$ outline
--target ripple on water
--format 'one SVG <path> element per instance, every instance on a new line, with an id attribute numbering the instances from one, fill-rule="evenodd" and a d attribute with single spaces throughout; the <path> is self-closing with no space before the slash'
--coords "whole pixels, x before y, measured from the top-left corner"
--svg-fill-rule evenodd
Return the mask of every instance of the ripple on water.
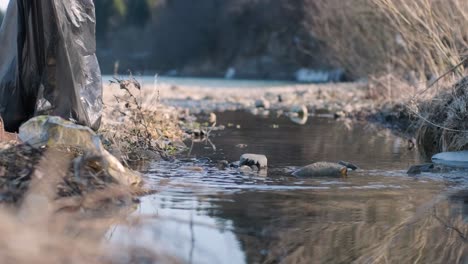
<path id="1" fill-rule="evenodd" d="M 447 186 L 457 185 L 468 186 L 462 171 L 445 174 L 422 174 L 416 177 L 407 177 L 406 170 L 409 166 L 420 162 L 416 152 L 409 151 L 402 140 L 388 134 L 369 131 L 363 126 L 345 127 L 328 119 L 311 118 L 309 123 L 303 126 L 281 120 L 226 113 L 217 114 L 220 124 L 240 124 L 243 129 L 229 128 L 218 137 L 210 138 L 217 150 L 207 149 L 203 142 L 192 148 L 191 157 L 208 157 L 213 160 L 238 160 L 241 154 L 250 152 L 266 154 L 270 165 L 267 176 L 263 177 L 254 174 L 244 175 L 234 170 L 219 171 L 207 160 L 190 159 L 183 161 L 153 163 L 145 174 L 151 187 L 158 190 L 158 194 L 143 198 L 138 214 L 152 214 L 163 217 L 157 221 L 149 221 L 125 236 L 134 237 L 158 238 L 186 262 L 201 263 L 356 263 L 378 262 L 383 259 L 391 263 L 412 263 L 416 260 L 427 263 L 450 263 L 467 260 L 466 245 L 459 233 L 447 231 L 451 227 L 466 231 L 468 193 L 446 193 Z M 351 173 L 347 179 L 328 178 L 308 179 L 291 177 L 289 173 L 301 166 L 322 160 L 329 161 L 346 160 L 357 164 L 363 169 Z M 235 148 L 239 144 L 246 144 L 246 149 Z M 272 122 L 279 125 L 277 129 L 271 129 Z"/>

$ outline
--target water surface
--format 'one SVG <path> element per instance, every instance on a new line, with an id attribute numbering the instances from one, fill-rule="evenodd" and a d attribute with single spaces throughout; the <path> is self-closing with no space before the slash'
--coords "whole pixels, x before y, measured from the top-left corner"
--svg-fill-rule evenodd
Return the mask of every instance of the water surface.
<path id="1" fill-rule="evenodd" d="M 327 118 L 311 117 L 306 125 L 292 123 L 287 117 L 260 117 L 238 112 L 218 113 L 218 122 L 226 126 L 225 131 L 213 132 L 209 141 L 187 142 L 191 149 L 183 161 L 153 163 L 146 173 L 149 183 L 160 193 L 144 197 L 136 216 L 145 217 L 141 225 L 133 228 L 117 227 L 113 239 L 115 241 L 148 246 L 168 250 L 188 263 L 436 263 L 466 263 L 468 259 L 466 246 L 468 231 L 468 196 L 465 190 L 464 171 L 438 175 L 424 174 L 418 177 L 408 177 L 405 172 L 410 165 L 421 162 L 416 151 L 408 148 L 407 141 L 384 131 L 361 124 L 352 124 Z M 291 177 L 290 173 L 299 167 L 317 161 L 334 161 L 345 160 L 356 164 L 362 169 L 351 173 L 347 179 L 326 178 L 302 179 Z M 259 174 L 242 174 L 233 169 L 220 171 L 213 165 L 219 160 L 235 161 L 244 153 L 258 153 L 268 155 L 269 169 Z"/>

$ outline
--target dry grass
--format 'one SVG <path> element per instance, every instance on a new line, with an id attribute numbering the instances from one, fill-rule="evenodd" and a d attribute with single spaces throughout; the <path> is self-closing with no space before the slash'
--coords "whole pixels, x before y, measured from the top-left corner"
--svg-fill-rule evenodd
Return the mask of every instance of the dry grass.
<path id="1" fill-rule="evenodd" d="M 449 0 L 445 1 L 431 0 L 355 0 L 351 1 L 329 0 L 311 0 L 307 1 L 309 8 L 308 24 L 312 34 L 321 41 L 330 51 L 329 56 L 339 65 L 345 68 L 354 76 L 360 77 L 367 76 L 379 76 L 383 74 L 395 74 L 414 85 L 421 81 L 426 81 L 438 76 L 460 63 L 467 51 L 468 43 L 468 3 L 464 0 Z M 459 67 L 455 72 L 456 76 L 461 77 L 464 73 L 463 67 Z"/>
<path id="2" fill-rule="evenodd" d="M 101 132 L 110 143 L 111 151 L 114 155 L 118 156 L 127 161 L 155 160 L 159 156 L 164 157 L 179 151 L 185 146 L 182 142 L 186 135 L 180 128 L 179 124 L 180 120 L 184 115 L 180 110 L 168 107 L 159 103 L 159 92 L 155 86 L 154 89 L 142 89 L 141 85 L 135 79 L 131 78 L 127 80 L 115 79 L 106 89 L 104 95 L 105 108 L 103 126 Z"/>
<path id="3" fill-rule="evenodd" d="M 369 0 L 355 0 L 351 1 L 331 0 L 306 0 L 308 13 L 306 22 L 312 36 L 322 42 L 327 52 L 327 56 L 337 67 L 342 67 L 346 70 L 354 77 L 368 76 L 370 74 L 385 72 L 390 58 L 397 52 L 398 47 L 394 41 L 388 41 L 393 39 L 395 35 L 395 31 L 388 22 L 386 17 L 380 12 L 376 12 L 375 5 Z"/>
<path id="4" fill-rule="evenodd" d="M 468 64 L 468 2 L 464 0 L 448 0 L 444 1 L 434 0 L 354 0 L 350 1 L 330 0 L 308 0 L 310 14 L 308 24 L 312 34 L 322 41 L 330 51 L 329 57 L 349 71 L 355 77 L 368 77 L 368 97 L 378 103 L 404 103 L 413 114 L 420 119 L 420 128 L 417 134 L 421 151 L 425 155 L 430 155 L 436 152 L 454 150 L 468 149 L 468 126 L 466 126 L 468 111 L 468 80 L 462 78 L 467 75 L 465 68 Z"/>
<path id="5" fill-rule="evenodd" d="M 440 93 L 431 100 L 421 103 L 419 110 L 421 113 L 421 125 L 417 135 L 420 149 L 424 155 L 429 156 L 435 153 L 445 151 L 468 150 L 468 77 L 466 77 L 449 89 Z"/>
<path id="6" fill-rule="evenodd" d="M 468 43 L 468 3 L 463 0 L 448 0 L 444 1 L 432 0 L 417 0 L 413 1 L 399 0 L 372 0 L 383 13 L 401 38 L 403 50 L 405 57 L 395 59 L 396 64 L 404 69 L 416 71 L 422 77 L 425 75 L 431 77 L 443 75 L 443 73 L 461 63 L 467 53 Z M 460 78 L 464 75 L 464 67 L 462 65 L 453 72 Z"/>

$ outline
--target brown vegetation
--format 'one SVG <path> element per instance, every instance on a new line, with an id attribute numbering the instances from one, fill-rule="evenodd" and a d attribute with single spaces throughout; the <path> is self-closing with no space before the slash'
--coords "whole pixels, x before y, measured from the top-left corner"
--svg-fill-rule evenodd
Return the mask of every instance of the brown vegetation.
<path id="1" fill-rule="evenodd" d="M 118 263 L 176 263 L 174 259 L 169 258 L 148 249 L 105 243 L 106 233 L 115 224 L 132 225 L 126 221 L 130 213 L 135 210 L 135 205 L 129 188 L 118 184 L 100 168 L 99 161 L 92 157 L 82 156 L 80 164 L 71 159 L 77 154 L 71 149 L 35 149 L 26 145 L 4 145 L 0 153 L 0 194 L 2 205 L 0 209 L 0 229 L 2 233 L 0 256 L 0 262 L 5 263 Z"/>
<path id="2" fill-rule="evenodd" d="M 103 125 L 101 131 L 109 143 L 108 146 L 113 154 L 122 160 L 130 162 L 134 161 L 153 160 L 167 156 L 168 153 L 174 153 L 180 151 L 185 146 L 182 142 L 185 136 L 179 125 L 180 116 L 184 116 L 179 110 L 160 104 L 159 99 L 159 92 L 155 87 L 143 90 L 140 84 L 134 78 L 127 80 L 115 79 L 106 89 L 104 96 L 105 108 Z"/>
<path id="3" fill-rule="evenodd" d="M 467 80 L 462 78 L 467 75 L 465 68 L 468 64 L 468 3 L 463 0 L 449 0 L 445 1 L 429 0 L 357 0 L 344 2 L 337 0 L 311 0 L 307 2 L 310 7 L 310 15 L 308 21 L 309 29 L 314 36 L 322 41 L 327 48 L 328 56 L 338 65 L 342 65 L 354 76 L 369 76 L 369 96 L 378 102 L 403 103 L 407 105 L 406 112 L 418 118 L 420 128 L 417 135 L 423 154 L 428 155 L 441 151 L 468 149 L 466 118 L 468 111 Z"/>
<path id="4" fill-rule="evenodd" d="M 462 0 L 450 0 L 446 1 L 426 0 L 407 1 L 403 0 L 357 0 L 344 2 L 337 0 L 308 0 L 309 12 L 308 24 L 312 35 L 322 41 L 327 48 L 329 57 L 349 71 L 355 76 L 373 76 L 390 73 L 398 75 L 415 84 L 419 81 L 426 81 L 438 76 L 462 62 L 468 46 L 468 4 Z M 463 74 L 463 65 L 454 71 L 459 78 Z"/>
<path id="5" fill-rule="evenodd" d="M 451 88 L 436 95 L 432 100 L 424 102 L 420 105 L 421 117 L 421 125 L 417 134 L 418 138 L 418 143 L 423 154 L 429 155 L 444 151 L 455 151 L 468 149 L 468 77 L 466 77 Z"/>

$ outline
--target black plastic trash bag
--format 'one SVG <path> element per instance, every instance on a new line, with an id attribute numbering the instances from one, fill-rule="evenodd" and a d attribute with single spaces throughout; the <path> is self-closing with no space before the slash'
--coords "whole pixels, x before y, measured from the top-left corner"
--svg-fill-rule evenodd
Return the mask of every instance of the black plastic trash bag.
<path id="1" fill-rule="evenodd" d="M 11 0 L 6 13 L 0 32 L 0 116 L 4 119 L 6 131 L 16 131 L 21 124 L 33 116 L 46 114 L 60 116 L 66 119 L 76 120 L 80 124 L 96 129 L 100 126 L 102 106 L 102 80 L 99 66 L 95 53 L 96 48 L 95 33 L 95 15 L 94 4 L 92 0 L 42 0 L 38 1 L 24 0 Z"/>

